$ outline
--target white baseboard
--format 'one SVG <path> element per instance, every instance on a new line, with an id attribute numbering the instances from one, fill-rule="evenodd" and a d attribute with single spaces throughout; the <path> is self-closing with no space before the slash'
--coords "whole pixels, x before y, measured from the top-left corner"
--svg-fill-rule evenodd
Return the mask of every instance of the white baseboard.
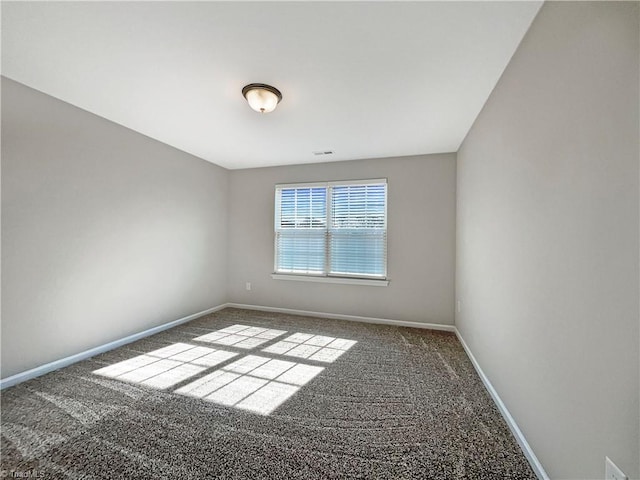
<path id="1" fill-rule="evenodd" d="M 160 332 L 222 309 L 228 305 L 223 304 L 161 325 L 160 325 L 132 335 L 114 341 L 43 365 L 11 376 L 4 379 L 0 380 L 0 390 L 13 386 L 17 384 L 59 369 L 88 358 Z"/>
<path id="2" fill-rule="evenodd" d="M 460 333 L 456 327 L 455 331 L 456 335 L 479 376 L 517 441 L 535 473 L 540 480 L 549 480 L 549 477 L 529 444 L 502 400 L 482 369 Z"/>
<path id="3" fill-rule="evenodd" d="M 381 318 L 360 316 L 319 312 L 293 309 L 232 303 L 228 303 L 224 306 L 235 308 L 262 311 L 273 312 L 298 315 L 360 322 L 419 328 L 455 332 L 455 327 L 452 325 L 448 325 L 397 320 Z"/>

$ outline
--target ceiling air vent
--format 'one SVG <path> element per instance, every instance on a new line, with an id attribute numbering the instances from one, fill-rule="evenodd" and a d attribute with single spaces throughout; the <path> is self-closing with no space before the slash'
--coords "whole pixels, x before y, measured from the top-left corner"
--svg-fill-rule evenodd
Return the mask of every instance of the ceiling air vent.
<path id="1" fill-rule="evenodd" d="M 326 150 L 328 151 L 315 151 L 311 153 L 316 156 L 330 155 L 334 154 L 334 152 L 330 150 Z"/>

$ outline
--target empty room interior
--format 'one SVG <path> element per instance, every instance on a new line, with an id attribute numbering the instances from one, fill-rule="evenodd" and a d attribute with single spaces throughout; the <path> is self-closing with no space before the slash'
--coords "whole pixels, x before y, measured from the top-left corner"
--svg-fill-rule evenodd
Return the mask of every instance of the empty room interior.
<path id="1" fill-rule="evenodd" d="M 1 53 L 1 476 L 62 479 L 187 478 L 246 479 L 640 479 L 640 2 L 473 1 L 469 2 L 1 2 Z"/>

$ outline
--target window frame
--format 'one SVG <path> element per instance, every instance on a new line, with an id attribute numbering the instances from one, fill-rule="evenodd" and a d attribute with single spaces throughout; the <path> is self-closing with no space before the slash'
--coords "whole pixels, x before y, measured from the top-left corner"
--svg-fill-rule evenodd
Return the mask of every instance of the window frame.
<path id="1" fill-rule="evenodd" d="M 273 234 L 274 258 L 272 278 L 282 280 L 295 280 L 315 282 L 385 286 L 389 284 L 388 275 L 388 182 L 388 178 L 377 178 L 375 179 L 345 180 L 331 181 L 276 184 L 274 190 L 275 199 L 274 210 L 274 229 Z M 332 204 L 332 187 L 347 186 L 379 185 L 384 184 L 384 249 L 382 253 L 384 270 L 382 275 L 372 274 L 330 273 L 331 265 L 331 232 L 333 219 Z M 324 248 L 325 256 L 323 272 L 290 272 L 278 270 L 278 232 L 283 230 L 280 226 L 282 216 L 280 191 L 284 189 L 295 189 L 298 188 L 325 188 L 325 225 L 323 229 L 324 235 Z"/>

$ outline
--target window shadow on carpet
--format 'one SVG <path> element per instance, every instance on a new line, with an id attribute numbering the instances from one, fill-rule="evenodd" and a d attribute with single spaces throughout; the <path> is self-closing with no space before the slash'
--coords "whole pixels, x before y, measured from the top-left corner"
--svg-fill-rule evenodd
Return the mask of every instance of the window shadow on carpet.
<path id="1" fill-rule="evenodd" d="M 233 407 L 263 415 L 269 415 L 327 367 L 304 363 L 303 359 L 321 363 L 332 363 L 356 344 L 355 340 L 303 333 L 295 333 L 279 341 L 278 340 L 286 331 L 242 325 L 233 325 L 196 337 L 193 341 L 248 350 L 261 349 L 265 356 L 201 346 L 180 342 L 95 370 L 94 374 L 159 389 L 169 390 L 177 386 L 173 393 L 199 398 L 218 404 Z M 294 357 L 289 359 L 271 358 L 274 356 Z M 185 385 L 192 377 L 199 377 Z"/>

